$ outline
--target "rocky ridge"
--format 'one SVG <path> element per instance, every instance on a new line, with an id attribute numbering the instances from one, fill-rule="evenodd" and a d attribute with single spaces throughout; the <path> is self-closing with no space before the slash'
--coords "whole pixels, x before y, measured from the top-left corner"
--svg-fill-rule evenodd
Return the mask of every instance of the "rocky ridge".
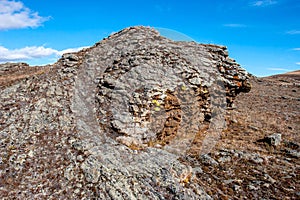
<path id="1" fill-rule="evenodd" d="M 204 199 L 211 198 L 197 181 L 200 168 L 184 161 L 197 134 L 202 134 L 205 138 L 197 155 L 207 155 L 214 146 L 222 131 L 226 126 L 225 116 L 227 108 L 232 108 L 234 100 L 240 92 L 250 92 L 249 74 L 230 58 L 224 46 L 198 44 L 193 42 L 175 42 L 160 36 L 154 29 L 142 27 L 131 27 L 112 35 L 89 48 L 76 53 L 66 54 L 56 63 L 42 68 L 32 68 L 22 64 L 5 64 L 0 67 L 1 94 L 0 113 L 0 195 L 2 199 L 18 198 L 24 199 Z M 204 130 L 209 131 L 206 136 Z M 22 70 L 27 73 L 20 74 Z"/>

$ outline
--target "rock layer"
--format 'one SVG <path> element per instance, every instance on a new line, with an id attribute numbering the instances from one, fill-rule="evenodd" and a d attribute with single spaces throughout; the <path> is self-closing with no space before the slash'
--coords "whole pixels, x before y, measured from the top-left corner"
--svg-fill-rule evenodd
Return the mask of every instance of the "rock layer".
<path id="1" fill-rule="evenodd" d="M 114 34 L 94 45 L 77 53 L 66 54 L 56 63 L 46 67 L 43 71 L 14 79 L 14 83 L 1 86 L 0 123 L 1 154 L 0 167 L 0 197 L 5 198 L 16 197 L 26 199 L 71 199 L 210 199 L 200 185 L 193 182 L 197 170 L 181 162 L 179 158 L 185 155 L 204 121 L 211 123 L 209 129 L 214 133 L 206 142 L 207 148 L 198 154 L 207 152 L 225 126 L 224 111 L 232 105 L 237 93 L 250 91 L 251 86 L 248 81 L 248 74 L 233 60 L 229 58 L 224 46 L 198 44 L 194 42 L 175 42 L 161 36 L 154 29 L 142 27 L 131 27 Z M 7 68 L 2 65 L 1 73 Z"/>

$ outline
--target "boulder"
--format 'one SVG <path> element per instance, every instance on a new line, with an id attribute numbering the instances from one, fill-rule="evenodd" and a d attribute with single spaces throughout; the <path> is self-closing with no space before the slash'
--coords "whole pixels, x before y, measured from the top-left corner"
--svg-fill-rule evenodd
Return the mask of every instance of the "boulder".
<path id="1" fill-rule="evenodd" d="M 224 115 L 227 108 L 231 107 L 237 94 L 250 91 L 251 86 L 248 80 L 248 73 L 229 57 L 225 46 L 200 44 L 193 42 L 176 42 L 163 37 L 154 29 L 145 27 L 130 27 L 108 37 L 91 47 L 76 53 L 66 54 L 57 62 L 25 76 L 18 76 L 12 83 L 0 86 L 0 125 L 0 163 L 1 197 L 7 197 L 25 199 L 195 199 L 210 199 L 198 182 L 194 181 L 195 171 L 187 164 L 180 161 L 180 157 L 185 155 L 189 149 L 195 136 L 200 131 L 199 126 L 206 121 L 211 124 L 210 128 L 219 134 L 226 125 Z M 211 148 L 215 143 L 205 143 Z M 6 64 L 0 68 L 7 70 Z M 27 67 L 22 64 L 25 71 Z"/>

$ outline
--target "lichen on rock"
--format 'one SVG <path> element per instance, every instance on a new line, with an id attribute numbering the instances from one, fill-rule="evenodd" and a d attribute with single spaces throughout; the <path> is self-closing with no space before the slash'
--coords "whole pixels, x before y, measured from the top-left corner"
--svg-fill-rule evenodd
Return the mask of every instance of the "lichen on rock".
<path id="1" fill-rule="evenodd" d="M 161 36 L 153 29 L 145 27 L 130 27 L 112 35 L 89 48 L 76 53 L 66 54 L 56 63 L 26 76 L 17 76 L 12 82 L 1 87 L 1 113 L 0 117 L 1 153 L 1 180 L 12 177 L 1 184 L 0 197 L 8 195 L 25 199 L 31 198 L 106 199 L 210 199 L 200 185 L 193 182 L 195 172 L 192 167 L 180 162 L 179 158 L 187 152 L 195 136 L 204 122 L 210 123 L 210 128 L 215 133 L 220 133 L 225 126 L 224 112 L 233 102 L 238 92 L 248 92 L 251 86 L 248 81 L 248 74 L 233 60 L 229 58 L 225 46 L 199 44 L 194 42 L 175 42 Z M 207 152 L 212 147 L 219 134 L 208 137 L 205 143 Z M 7 69 L 6 65 L 0 68 L 1 72 Z M 16 150 L 26 152 L 19 155 Z"/>

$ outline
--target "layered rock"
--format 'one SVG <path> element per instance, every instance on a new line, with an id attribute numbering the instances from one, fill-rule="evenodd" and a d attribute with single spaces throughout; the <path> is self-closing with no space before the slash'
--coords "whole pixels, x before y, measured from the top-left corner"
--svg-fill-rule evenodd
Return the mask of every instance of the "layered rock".
<path id="1" fill-rule="evenodd" d="M 23 198 L 35 198 L 132 199 L 193 199 L 210 198 L 194 180 L 196 171 L 190 166 L 180 162 L 179 158 L 185 155 L 204 121 L 209 122 L 211 131 L 219 134 L 225 126 L 224 111 L 231 106 L 238 92 L 248 92 L 251 87 L 248 81 L 248 74 L 233 60 L 229 58 L 224 46 L 198 44 L 194 42 L 175 42 L 161 36 L 153 29 L 142 27 L 131 27 L 123 30 L 99 42 L 92 47 L 73 54 L 66 54 L 56 63 L 37 73 L 17 78 L 11 85 L 3 85 L 1 93 L 0 137 L 1 141 L 0 197 L 13 196 Z M 208 141 L 208 145 L 214 145 Z"/>

